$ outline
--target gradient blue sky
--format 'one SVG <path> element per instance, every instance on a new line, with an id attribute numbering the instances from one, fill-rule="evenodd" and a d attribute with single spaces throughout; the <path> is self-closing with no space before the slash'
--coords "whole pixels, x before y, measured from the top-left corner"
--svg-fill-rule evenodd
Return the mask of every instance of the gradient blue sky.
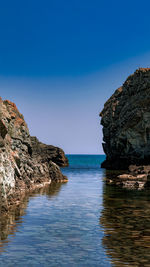
<path id="1" fill-rule="evenodd" d="M 1 95 L 3 99 L 8 99 L 16 103 L 19 109 L 24 115 L 29 127 L 31 135 L 36 135 L 41 141 L 58 146 L 62 147 L 66 153 L 83 153 L 98 154 L 103 153 L 101 144 L 102 140 L 102 135 L 98 115 L 102 108 L 107 98 L 110 97 L 114 90 L 122 84 L 129 74 L 133 73 L 137 67 L 150 67 L 150 26 L 149 19 L 150 1 L 124 1 L 78 0 L 74 1 L 68 0 L 43 1 L 33 0 L 27 1 L 21 0 L 7 1 L 0 2 L 0 83 Z"/>

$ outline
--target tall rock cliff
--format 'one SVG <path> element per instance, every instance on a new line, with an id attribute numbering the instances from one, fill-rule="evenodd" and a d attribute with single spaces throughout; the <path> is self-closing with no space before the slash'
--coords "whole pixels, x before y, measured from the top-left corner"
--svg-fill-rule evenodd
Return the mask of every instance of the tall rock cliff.
<path id="1" fill-rule="evenodd" d="M 128 166 L 132 164 L 141 165 L 145 165 L 150 164 L 150 68 L 141 68 L 136 70 L 134 74 L 128 77 L 122 87 L 118 88 L 105 104 L 104 108 L 100 114 L 102 118 L 101 123 L 103 127 L 103 145 L 104 151 L 106 155 L 106 161 L 102 162 L 102 167 L 109 169 L 127 169 Z"/>
<path id="2" fill-rule="evenodd" d="M 33 189 L 44 185 L 50 183 L 53 181 L 57 182 L 60 181 L 65 181 L 68 179 L 63 176 L 60 170 L 59 166 L 68 166 L 68 161 L 64 154 L 63 150 L 53 146 L 50 146 L 40 143 L 37 138 L 30 136 L 28 128 L 23 116 L 18 110 L 15 104 L 7 100 L 3 101 L 0 97 L 0 185 L 1 211 L 7 211 L 11 205 L 19 201 L 21 193 L 24 191 Z"/>

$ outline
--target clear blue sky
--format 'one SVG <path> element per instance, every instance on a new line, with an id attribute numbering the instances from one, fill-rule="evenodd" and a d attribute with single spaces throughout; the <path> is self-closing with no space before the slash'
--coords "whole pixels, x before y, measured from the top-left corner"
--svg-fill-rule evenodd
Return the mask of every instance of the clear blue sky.
<path id="1" fill-rule="evenodd" d="M 117 87 L 119 87 L 129 74 L 139 67 L 150 67 L 150 26 L 149 19 L 150 1 L 124 1 L 78 0 L 74 1 L 68 0 L 43 1 L 33 0 L 28 1 L 12 0 L 0 2 L 0 79 L 1 97 L 14 101 L 24 115 L 32 135 L 36 135 L 41 141 L 62 147 L 66 153 L 103 153 L 101 145 L 102 137 L 98 114 L 102 108 L 104 103 Z"/>

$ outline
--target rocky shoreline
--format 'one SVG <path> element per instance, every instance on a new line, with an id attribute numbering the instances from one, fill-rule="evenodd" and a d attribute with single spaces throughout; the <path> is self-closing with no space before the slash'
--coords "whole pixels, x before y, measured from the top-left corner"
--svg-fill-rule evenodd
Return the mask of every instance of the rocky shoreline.
<path id="1" fill-rule="evenodd" d="M 101 118 L 101 123 L 103 127 L 103 148 L 106 155 L 106 159 L 101 166 L 107 170 L 120 170 L 120 174 L 112 175 L 113 178 L 107 178 L 107 183 L 123 187 L 123 188 L 142 189 L 149 186 L 150 168 L 150 68 L 141 68 L 136 70 L 134 74 L 130 75 L 121 87 L 117 89 L 105 104 L 103 109 L 100 114 Z"/>
<path id="2" fill-rule="evenodd" d="M 128 170 L 122 171 L 124 170 L 106 170 L 106 183 L 112 185 L 116 185 L 123 188 L 128 189 L 133 189 L 140 190 L 146 188 L 148 188 L 150 185 L 149 181 L 150 173 L 150 166 L 142 166 L 130 165 Z"/>
<path id="3" fill-rule="evenodd" d="M 36 189 L 44 186 L 53 182 L 66 182 L 67 178 L 61 172 L 60 167 L 64 167 L 68 166 L 68 160 L 65 155 L 62 149 L 55 147 L 51 145 L 47 145 L 42 143 L 35 137 L 31 137 L 26 123 L 22 114 L 18 110 L 15 104 L 7 100 L 3 101 L 0 97 L 0 189 L 1 209 L 1 213 L 8 212 L 11 208 L 11 206 L 17 205 L 20 201 L 25 193 Z"/>

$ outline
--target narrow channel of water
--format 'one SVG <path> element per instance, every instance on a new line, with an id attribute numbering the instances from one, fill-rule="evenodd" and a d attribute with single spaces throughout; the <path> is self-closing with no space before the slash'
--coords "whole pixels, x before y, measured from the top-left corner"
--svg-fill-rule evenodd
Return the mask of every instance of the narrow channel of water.
<path id="1" fill-rule="evenodd" d="M 20 207 L 11 213 L 8 218 L 0 217 L 0 235 L 1 239 L 0 244 L 0 266 L 36 266 L 65 267 L 83 266 L 87 267 L 106 266 L 150 266 L 150 194 L 148 191 L 140 192 L 133 191 L 129 192 L 105 185 L 105 172 L 100 167 L 100 163 L 104 158 L 104 156 L 88 155 L 69 155 L 70 167 L 62 169 L 63 173 L 68 176 L 69 181 L 65 184 L 55 184 L 39 190 L 33 194 L 27 195 Z"/>

